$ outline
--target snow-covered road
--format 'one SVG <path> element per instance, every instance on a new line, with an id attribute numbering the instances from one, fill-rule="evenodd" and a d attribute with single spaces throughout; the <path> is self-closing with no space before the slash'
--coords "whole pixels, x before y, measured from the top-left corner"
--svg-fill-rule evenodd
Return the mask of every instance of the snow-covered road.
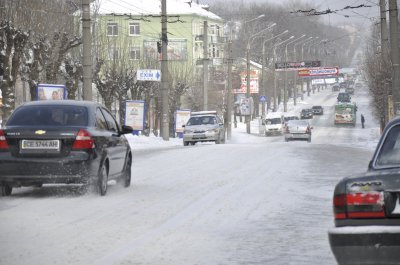
<path id="1" fill-rule="evenodd" d="M 379 129 L 370 112 L 367 92 L 358 92 L 353 98 L 366 118 L 367 129 L 342 127 L 333 127 L 333 105 L 337 96 L 330 91 L 324 90 L 309 97 L 293 109 L 315 104 L 324 105 L 325 115 L 313 119 L 314 130 L 312 143 L 302 142 L 285 143 L 281 137 L 262 137 L 255 133 L 256 125 L 252 127 L 252 135 L 246 134 L 243 124 L 234 129 L 232 140 L 225 145 L 205 144 L 183 147 L 181 140 L 173 139 L 167 144 L 142 141 L 138 138 L 130 137 L 134 149 L 133 184 L 128 190 L 112 184 L 106 197 L 101 197 L 94 194 L 81 195 L 73 188 L 62 186 L 46 186 L 42 189 L 32 188 L 16 189 L 11 197 L 0 199 L 0 264 L 97 264 L 101 265 L 122 264 L 279 264 L 330 265 L 336 264 L 329 248 L 327 231 L 333 224 L 331 200 L 334 186 L 341 177 L 366 170 L 368 162 L 379 137 Z"/>

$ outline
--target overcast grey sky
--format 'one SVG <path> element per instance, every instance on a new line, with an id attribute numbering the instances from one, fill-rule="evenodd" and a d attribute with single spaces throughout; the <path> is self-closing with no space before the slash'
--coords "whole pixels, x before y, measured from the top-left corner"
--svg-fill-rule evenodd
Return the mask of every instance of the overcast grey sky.
<path id="1" fill-rule="evenodd" d="M 303 0 L 304 1 L 299 0 L 299 2 L 311 3 L 313 5 L 317 7 L 317 11 L 325 11 L 328 9 L 335 10 L 339 10 L 349 6 L 353 7 L 362 5 L 371 6 L 373 7 L 365 7 L 354 9 L 349 9 L 337 12 L 333 14 L 321 15 L 321 19 L 322 17 L 326 23 L 330 23 L 334 25 L 341 23 L 355 23 L 361 25 L 369 25 L 373 20 L 371 19 L 379 17 L 379 0 L 315 0 L 311 1 Z M 282 3 L 293 2 L 293 0 L 279 0 L 281 1 L 273 0 L 240 0 L 244 3 L 252 2 L 263 3 L 274 3 L 272 4 Z M 218 0 L 200 0 L 200 3 L 209 4 Z"/>

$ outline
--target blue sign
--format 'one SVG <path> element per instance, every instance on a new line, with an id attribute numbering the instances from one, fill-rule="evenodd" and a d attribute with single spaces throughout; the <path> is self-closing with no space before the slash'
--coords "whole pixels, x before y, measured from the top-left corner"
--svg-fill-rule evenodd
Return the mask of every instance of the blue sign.
<path id="1" fill-rule="evenodd" d="M 260 102 L 266 102 L 267 100 L 267 96 L 261 95 L 260 98 Z"/>
<path id="2" fill-rule="evenodd" d="M 152 69 L 138 69 L 137 72 L 137 80 L 146 81 L 161 81 L 161 72 L 160 70 Z"/>

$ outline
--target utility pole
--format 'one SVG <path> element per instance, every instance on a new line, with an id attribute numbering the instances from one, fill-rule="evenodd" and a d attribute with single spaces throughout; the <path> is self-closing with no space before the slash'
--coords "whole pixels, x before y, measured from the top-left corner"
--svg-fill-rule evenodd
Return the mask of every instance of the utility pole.
<path id="1" fill-rule="evenodd" d="M 386 59 L 385 58 L 388 54 L 389 53 L 388 36 L 388 32 L 386 14 L 387 10 L 386 9 L 386 0 L 381 0 L 379 1 L 380 7 L 380 16 L 381 24 L 380 22 L 381 36 L 381 53 L 382 61 Z M 388 103 L 386 107 L 385 116 L 386 121 L 384 122 L 391 120 L 394 116 L 393 99 L 393 95 L 389 93 L 388 97 L 387 102 Z M 383 85 L 386 86 L 386 83 Z"/>
<path id="2" fill-rule="evenodd" d="M 161 5 L 162 10 L 161 23 L 161 40 L 162 44 L 161 49 L 161 85 L 162 107 L 162 121 L 161 132 L 163 140 L 168 141 L 169 139 L 169 117 L 168 112 L 169 112 L 168 89 L 169 91 L 168 84 L 168 60 L 167 47 L 168 43 L 167 28 L 167 7 L 166 0 L 162 0 Z"/>
<path id="3" fill-rule="evenodd" d="M 387 10 L 386 9 L 386 5 L 385 0 L 381 0 L 379 1 L 380 7 L 380 16 L 381 24 L 380 22 L 381 32 L 381 44 L 382 54 L 383 56 L 384 52 L 388 52 L 388 30 L 387 25 L 386 14 Z"/>
<path id="4" fill-rule="evenodd" d="M 83 99 L 86 100 L 92 101 L 92 69 L 91 42 L 91 35 L 90 22 L 91 24 L 90 15 L 90 0 L 82 0 L 82 24 L 83 46 Z"/>
<path id="5" fill-rule="evenodd" d="M 228 73 L 227 88 L 228 92 L 227 103 L 227 139 L 231 141 L 232 121 L 232 106 L 233 102 L 232 91 L 232 60 L 233 62 L 232 55 L 232 42 L 233 41 L 229 40 L 228 45 Z"/>
<path id="6" fill-rule="evenodd" d="M 400 60 L 399 56 L 398 37 L 398 19 L 397 0 L 389 0 L 389 14 L 390 38 L 390 42 L 392 65 L 392 69 L 393 73 L 392 78 L 392 89 L 394 105 L 394 109 L 395 115 L 399 115 L 398 109 L 400 102 Z"/>
<path id="7" fill-rule="evenodd" d="M 204 25 L 203 42 L 203 110 L 208 110 L 208 21 L 204 21 Z"/>

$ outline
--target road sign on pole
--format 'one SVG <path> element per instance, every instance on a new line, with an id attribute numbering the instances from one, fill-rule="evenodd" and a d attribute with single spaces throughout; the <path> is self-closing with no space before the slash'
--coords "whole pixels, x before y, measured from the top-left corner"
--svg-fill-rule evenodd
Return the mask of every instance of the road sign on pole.
<path id="1" fill-rule="evenodd" d="M 267 100 L 267 96 L 263 95 L 261 95 L 260 98 L 260 102 L 266 102 Z"/>
<path id="2" fill-rule="evenodd" d="M 156 69 L 138 69 L 137 72 L 137 80 L 144 81 L 161 81 L 161 71 Z"/>

